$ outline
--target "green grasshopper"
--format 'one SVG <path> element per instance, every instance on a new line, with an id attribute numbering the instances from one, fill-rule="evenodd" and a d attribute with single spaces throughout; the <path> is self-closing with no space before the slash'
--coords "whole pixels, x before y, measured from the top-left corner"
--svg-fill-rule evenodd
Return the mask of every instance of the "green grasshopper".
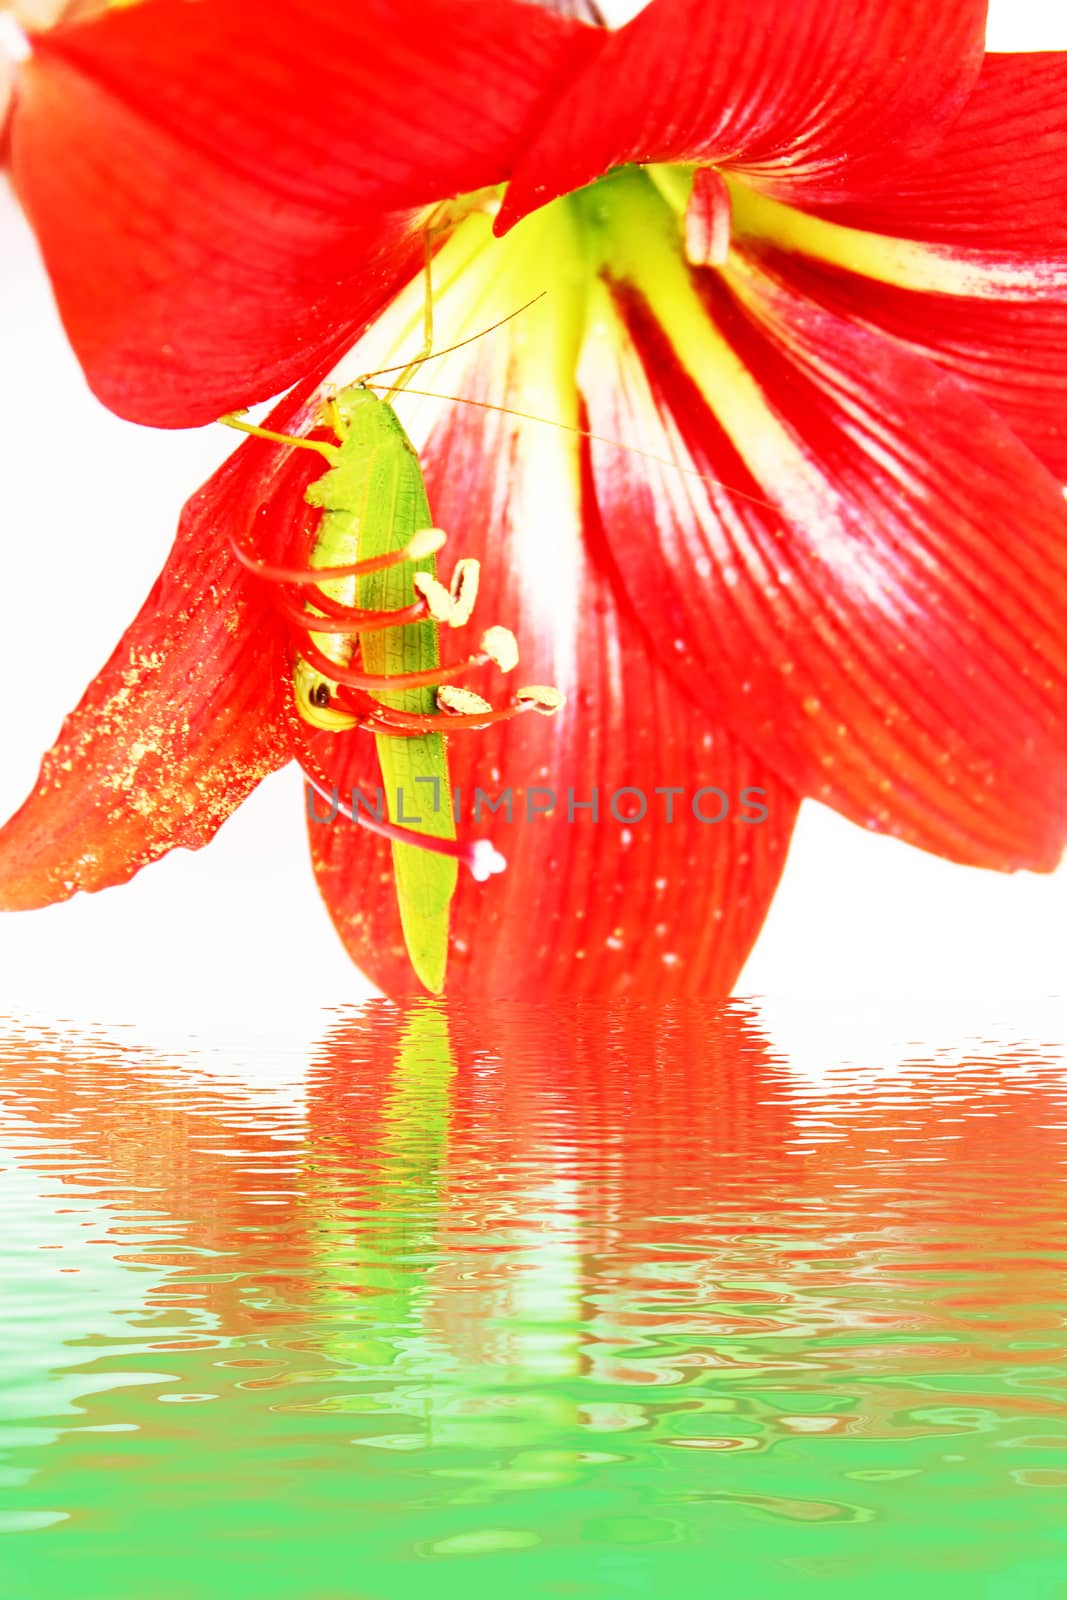
<path id="1" fill-rule="evenodd" d="M 293 698 L 298 715 L 312 728 L 338 732 L 361 728 L 374 732 L 390 822 L 341 805 L 344 816 L 391 837 L 398 904 L 407 951 L 417 977 L 432 994 L 444 991 L 451 904 L 462 859 L 480 880 L 506 865 L 487 840 L 457 841 L 445 733 L 481 728 L 529 709 L 551 715 L 564 702 L 557 690 L 537 685 L 518 690 L 509 707 L 496 711 L 481 697 L 457 686 L 455 680 L 489 661 L 508 672 L 519 659 L 514 636 L 504 627 L 486 630 L 478 652 L 454 668 L 440 666 L 439 626 L 461 627 L 470 617 L 477 589 L 477 562 L 459 561 L 449 589 L 437 580 L 435 556 L 446 538 L 432 523 L 419 459 L 388 397 L 377 396 L 369 383 L 381 373 L 371 373 L 327 400 L 324 415 L 339 441 L 335 444 L 276 434 L 230 416 L 220 420 L 244 432 L 323 455 L 330 467 L 305 493 L 308 504 L 324 512 L 306 569 L 271 567 L 235 547 L 237 555 L 260 575 L 301 591 L 304 599 L 295 619 L 302 633 L 293 662 Z M 395 392 L 432 352 L 432 299 L 426 294 L 426 345 L 388 392 Z M 310 783 L 322 793 L 322 776 L 304 769 Z"/>

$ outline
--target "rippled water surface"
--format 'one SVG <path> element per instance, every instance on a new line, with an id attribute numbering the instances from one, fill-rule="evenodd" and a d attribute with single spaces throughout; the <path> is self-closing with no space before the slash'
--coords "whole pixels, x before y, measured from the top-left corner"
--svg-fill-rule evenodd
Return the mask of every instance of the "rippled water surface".
<path id="1" fill-rule="evenodd" d="M 408 1595 L 562 1597 L 815 1595 L 1049 1597 L 1067 1596 L 1067 1367 L 1064 1332 L 1067 1081 L 1059 1052 L 1033 1041 L 926 1057 L 918 1045 L 891 1064 L 801 1070 L 770 1044 L 757 1007 L 559 1012 L 505 1007 L 479 1013 L 378 1004 L 335 1021 L 285 1078 L 219 1062 L 11 1025 L 1 1047 L 0 1597 L 10 1600 L 72 1595 L 113 1600 L 400 1600 Z"/>

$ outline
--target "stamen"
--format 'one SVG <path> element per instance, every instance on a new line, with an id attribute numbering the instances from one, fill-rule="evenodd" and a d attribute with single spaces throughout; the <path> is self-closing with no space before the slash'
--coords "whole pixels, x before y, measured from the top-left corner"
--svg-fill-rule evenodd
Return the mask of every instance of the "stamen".
<path id="1" fill-rule="evenodd" d="M 241 564 L 258 576 L 281 583 L 301 585 L 318 585 L 325 581 L 365 576 L 424 557 L 428 552 L 424 550 L 417 556 L 410 554 L 411 546 L 416 544 L 428 534 L 439 536 L 442 543 L 446 537 L 439 530 L 431 529 L 415 534 L 409 544 L 395 551 L 341 566 L 297 567 L 265 562 L 253 552 L 248 552 L 234 537 L 230 539 L 231 548 Z M 439 542 L 434 548 L 442 548 Z"/>
<path id="2" fill-rule="evenodd" d="M 518 690 L 509 706 L 495 708 L 480 695 L 458 685 L 457 680 L 490 663 L 505 673 L 514 670 L 519 658 L 517 641 L 510 629 L 495 624 L 482 632 L 479 651 L 460 663 L 407 673 L 366 673 L 348 663 L 357 655 L 360 635 L 432 619 L 454 628 L 469 622 L 478 595 L 479 561 L 467 557 L 457 562 L 448 588 L 428 572 L 414 572 L 411 583 L 419 598 L 409 606 L 383 610 L 346 605 L 322 588 L 326 582 L 363 576 L 383 569 L 425 559 L 443 546 L 447 536 L 438 528 L 419 529 L 403 548 L 390 554 L 341 566 L 301 567 L 263 561 L 231 538 L 234 555 L 251 572 L 278 585 L 277 605 L 283 616 L 299 632 L 293 668 L 294 697 L 302 725 L 334 733 L 357 729 L 408 738 L 435 732 L 478 731 L 531 710 L 549 716 L 564 704 L 564 695 L 550 686 L 526 686 Z M 469 849 L 385 823 L 376 830 L 390 837 L 465 860 L 479 881 L 504 865 L 488 841 L 475 841 Z M 392 707 L 376 696 L 423 687 L 436 687 L 436 712 L 414 713 Z M 326 794 L 304 761 L 311 785 Z M 363 816 L 351 819 L 372 826 Z"/>
<path id="3" fill-rule="evenodd" d="M 438 691 L 437 702 L 441 709 L 438 714 L 407 713 L 372 701 L 369 711 L 353 691 L 352 705 L 365 714 L 364 727 L 405 737 L 429 732 L 478 731 L 530 711 L 552 716 L 566 701 L 559 691 L 546 686 L 532 686 L 518 691 L 510 706 L 496 710 L 480 697 L 466 690 L 445 686 Z"/>
<path id="4" fill-rule="evenodd" d="M 327 635 L 352 635 L 364 632 L 379 631 L 423 620 L 427 617 L 427 608 L 421 600 L 408 606 L 381 612 L 338 606 L 327 615 L 321 617 L 279 595 L 277 605 L 282 614 L 303 632 Z M 317 595 L 310 603 L 319 607 L 320 599 Z M 327 596 L 322 599 L 324 606 Z"/>
<path id="5" fill-rule="evenodd" d="M 321 612 L 326 616 L 340 620 L 349 619 L 353 614 L 354 608 L 337 600 L 327 593 L 321 590 L 313 594 L 304 594 L 298 588 L 294 594 L 288 594 L 288 590 L 279 585 L 279 598 L 284 597 L 291 606 L 295 604 L 313 606 L 316 612 Z"/>
<path id="6" fill-rule="evenodd" d="M 383 693 L 395 690 L 447 685 L 485 665 L 488 659 L 485 655 L 477 655 L 457 664 L 407 673 L 379 674 L 364 673 L 331 660 L 314 644 L 314 635 L 318 630 L 311 627 L 307 642 L 301 645 L 302 653 L 310 665 L 339 684 L 370 693 Z M 458 695 L 468 694 L 469 690 L 456 689 L 446 691 Z"/>

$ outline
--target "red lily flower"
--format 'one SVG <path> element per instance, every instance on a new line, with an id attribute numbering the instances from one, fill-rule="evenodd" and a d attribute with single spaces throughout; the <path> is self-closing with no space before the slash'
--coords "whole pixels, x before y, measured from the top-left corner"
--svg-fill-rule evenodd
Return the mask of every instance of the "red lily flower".
<path id="1" fill-rule="evenodd" d="M 64 321 L 96 392 L 119 413 L 162 426 L 189 426 L 303 380 L 294 418 L 320 378 L 376 317 L 353 372 L 410 349 L 417 287 L 382 315 L 415 270 L 427 226 L 448 237 L 436 260 L 438 324 L 454 342 L 548 289 L 547 300 L 432 371 L 440 391 L 589 429 L 595 439 L 441 402 L 413 415 L 436 520 L 482 555 L 501 612 L 517 616 L 529 677 L 560 684 L 570 705 L 553 726 L 510 725 L 456 751 L 456 781 L 547 782 L 557 789 L 764 787 L 770 818 L 761 828 L 666 824 L 514 830 L 509 880 L 459 892 L 451 983 L 480 990 L 728 987 L 770 902 L 799 795 L 816 796 L 862 824 L 959 861 L 1006 870 L 1055 866 L 1067 832 L 1067 512 L 1056 479 L 1064 477 L 1067 63 L 1060 55 L 982 57 L 985 0 L 727 0 L 656 0 L 615 34 L 515 0 L 385 0 L 337 10 L 317 0 L 274 4 L 251 32 L 238 0 L 151 0 L 38 38 L 18 82 L 11 137 L 14 180 L 43 245 Z M 291 753 L 268 600 L 229 553 L 254 504 L 285 499 L 290 466 L 251 443 L 192 501 L 163 580 L 50 754 L 37 792 L 0 837 L 0 895 L 6 905 L 32 905 L 117 881 L 174 844 L 203 843 L 259 777 Z M 352 830 L 311 828 L 315 867 L 336 923 L 357 961 L 389 988 L 405 982 L 381 847 Z M 343 787 L 366 769 L 356 736 L 328 752 Z"/>

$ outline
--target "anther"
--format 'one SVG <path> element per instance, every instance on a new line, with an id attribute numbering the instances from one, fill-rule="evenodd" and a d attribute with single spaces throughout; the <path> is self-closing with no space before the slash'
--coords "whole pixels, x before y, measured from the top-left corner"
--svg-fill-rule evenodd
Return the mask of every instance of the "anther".
<path id="1" fill-rule="evenodd" d="M 518 662 L 519 656 L 517 641 L 513 632 L 505 627 L 494 625 L 481 634 L 480 650 L 501 672 L 506 673 L 514 669 Z"/>
<path id="2" fill-rule="evenodd" d="M 447 540 L 447 536 L 443 530 L 431 527 L 416 532 L 405 547 L 405 558 L 411 561 L 418 561 L 434 555 L 442 549 Z"/>
<path id="3" fill-rule="evenodd" d="M 493 711 L 491 704 L 475 692 L 453 685 L 443 685 L 437 691 L 436 702 L 439 709 L 445 713 L 461 715 L 471 715 Z"/>
<path id="4" fill-rule="evenodd" d="M 454 628 L 464 626 L 470 619 L 477 599 L 480 565 L 475 558 L 464 558 L 456 563 L 448 590 L 436 577 L 426 573 L 415 573 L 412 583 L 417 593 L 424 599 L 432 617 L 441 624 Z"/>
<path id="5" fill-rule="evenodd" d="M 431 617 L 438 623 L 451 625 L 454 603 L 451 595 L 441 582 L 429 573 L 417 572 L 413 578 L 413 586 L 425 603 Z"/>
<path id="6" fill-rule="evenodd" d="M 551 686 L 531 685 L 516 690 L 514 699 L 517 706 L 531 709 L 545 715 L 552 715 L 559 711 L 565 703 L 565 696 L 557 689 Z"/>
<path id="7" fill-rule="evenodd" d="M 479 562 L 472 558 L 465 558 L 458 561 L 452 574 L 450 590 L 453 603 L 453 612 L 450 625 L 454 627 L 463 626 L 470 620 L 478 595 L 480 569 Z"/>

